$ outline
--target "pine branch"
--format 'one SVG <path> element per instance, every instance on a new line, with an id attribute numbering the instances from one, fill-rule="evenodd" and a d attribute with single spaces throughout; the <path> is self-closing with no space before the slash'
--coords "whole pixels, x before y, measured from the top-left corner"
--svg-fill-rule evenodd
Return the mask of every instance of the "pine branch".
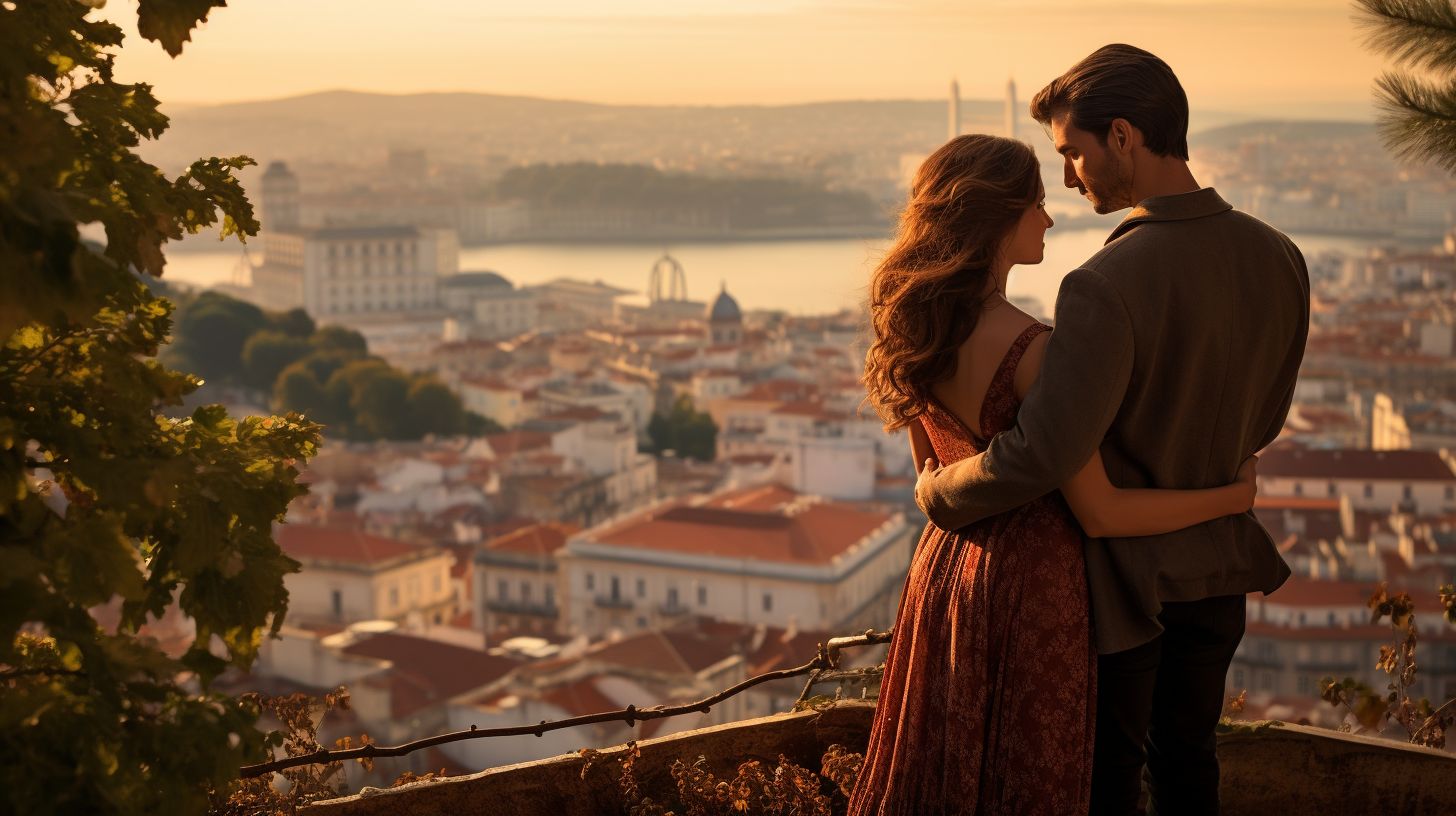
<path id="1" fill-rule="evenodd" d="M 1450 0 L 1355 0 L 1357 8 L 1356 24 L 1365 31 L 1367 45 L 1393 58 L 1398 64 L 1443 72 L 1456 71 L 1456 8 Z"/>
<path id="2" fill-rule="evenodd" d="M 1377 99 L 1381 109 L 1380 132 L 1387 147 L 1399 158 L 1419 162 L 1431 162 L 1456 175 L 1456 87 L 1440 87 L 1407 74 L 1390 72 L 1383 75 L 1377 82 Z"/>

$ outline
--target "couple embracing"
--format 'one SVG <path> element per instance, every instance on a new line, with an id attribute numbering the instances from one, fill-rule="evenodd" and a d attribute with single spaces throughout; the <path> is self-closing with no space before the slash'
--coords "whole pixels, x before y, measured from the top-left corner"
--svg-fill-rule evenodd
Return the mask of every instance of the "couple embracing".
<path id="1" fill-rule="evenodd" d="M 919 167 L 894 245 L 873 275 L 870 298 L 874 336 L 865 368 L 869 397 L 890 430 L 907 427 L 918 468 L 917 503 L 931 520 L 915 552 L 901 599 L 865 760 L 850 802 L 850 814 L 1138 814 L 1145 768 L 1154 806 L 1161 815 L 1218 813 L 1219 775 L 1214 732 L 1224 702 L 1225 674 L 1243 633 L 1245 593 L 1278 589 L 1290 572 L 1253 514 L 1255 453 L 1276 439 L 1291 403 L 1308 327 L 1309 287 L 1304 258 L 1288 238 L 1200 186 L 1187 166 L 1188 99 L 1168 64 L 1140 48 L 1109 44 L 1039 91 L 1030 106 L 1064 160 L 1064 183 L 1084 194 L 1099 214 L 1132 208 L 1098 253 L 1064 278 L 1057 298 L 1054 331 L 1006 301 L 1010 268 L 1041 262 L 1048 217 L 1037 158 L 1023 142 L 973 134 L 952 139 Z"/>

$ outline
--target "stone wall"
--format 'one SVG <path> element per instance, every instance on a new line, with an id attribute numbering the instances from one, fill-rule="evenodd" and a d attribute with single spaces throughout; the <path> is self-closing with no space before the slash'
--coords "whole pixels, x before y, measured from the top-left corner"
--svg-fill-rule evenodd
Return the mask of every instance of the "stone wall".
<path id="1" fill-rule="evenodd" d="M 1282 816 L 1456 813 L 1456 756 L 1445 752 L 1303 726 L 1270 723 L 1238 725 L 1219 734 L 1223 811 L 1230 816 L 1277 813 Z M 583 775 L 586 760 L 575 754 L 491 769 L 474 775 L 417 783 L 390 790 L 367 789 L 358 795 L 315 804 L 304 810 L 306 816 L 455 816 L 469 812 L 553 816 L 625 812 L 615 784 L 618 759 L 625 747 L 606 748 Z M 772 767 L 780 754 L 816 772 L 826 747 L 837 742 L 854 751 L 863 751 L 874 712 L 873 703 L 843 702 L 821 712 L 797 712 L 735 722 L 640 742 L 639 782 L 645 792 L 673 789 L 668 769 L 674 759 L 692 760 L 702 754 L 715 775 L 731 777 L 739 763 L 755 757 Z"/>

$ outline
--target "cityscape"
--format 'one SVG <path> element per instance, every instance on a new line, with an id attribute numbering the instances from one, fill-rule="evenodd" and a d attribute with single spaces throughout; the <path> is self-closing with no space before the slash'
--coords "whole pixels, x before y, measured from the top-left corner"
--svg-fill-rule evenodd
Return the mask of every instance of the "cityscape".
<path id="1" fill-rule="evenodd" d="M 250 254 L 249 286 L 230 280 L 214 289 L 276 312 L 302 308 L 313 320 L 358 331 L 371 353 L 404 371 L 434 375 L 495 432 L 415 441 L 329 441 L 306 472 L 311 493 L 293 503 L 278 540 L 304 568 L 288 580 L 292 606 L 281 640 L 268 643 L 252 677 L 274 688 L 354 688 L 355 718 L 335 725 L 398 742 L 464 727 L 516 724 L 590 714 L 648 700 L 666 704 L 700 698 L 755 674 L 799 663 L 831 635 L 890 626 L 922 519 L 912 500 L 914 473 L 903 435 L 886 435 L 863 401 L 864 313 L 851 309 L 810 316 L 741 308 L 727 279 L 710 298 L 687 298 L 707 288 L 673 257 L 644 248 L 684 224 L 702 226 L 712 219 L 683 210 L 564 209 L 527 201 L 458 202 L 449 198 L 451 174 L 421 150 L 389 150 L 371 174 L 377 184 L 347 194 L 310 192 L 285 160 L 268 162 L 259 187 L 263 224 L 261 258 Z M 1319 698 L 1326 675 L 1378 682 L 1377 659 L 1390 627 L 1370 624 L 1366 601 L 1380 584 L 1410 593 L 1420 615 L 1423 658 L 1413 694 L 1456 697 L 1456 632 L 1441 619 L 1436 587 L 1456 579 L 1456 239 L 1456 183 L 1403 169 L 1378 151 L 1373 127 L 1355 124 L 1260 122 L 1218 127 L 1194 139 L 1194 166 L 1235 205 L 1309 240 L 1314 316 L 1298 392 L 1283 435 L 1262 457 L 1257 513 L 1296 574 L 1273 596 L 1250 596 L 1248 631 L 1228 677 L 1230 695 L 1245 694 L 1245 715 L 1339 726 L 1345 714 Z M 441 765 L 459 773 L 782 711 L 797 691 L 786 682 L 761 686 L 709 714 L 522 741 L 456 742 L 350 782 L 358 786 Z M 508 270 L 461 269 L 462 244 L 600 239 L 614 234 L 640 240 L 646 261 L 635 289 L 569 275 L 529 286 L 511 283 Z M 708 444 L 692 454 L 658 445 L 650 426 L 678 409 L 710 418 Z M 949 130 L 1000 129 L 1026 137 L 1011 84 L 998 122 L 963 112 L 995 110 L 992 102 L 948 101 Z M 239 414 L 282 407 L 267 390 L 227 392 Z M 1018 302 L 1045 317 L 1051 304 L 1030 296 Z M 881 654 L 868 649 L 854 658 L 872 665 Z"/>
<path id="2" fill-rule="evenodd" d="M 612 711 L 693 704 L 756 676 L 803 666 L 833 639 L 891 629 L 926 519 L 917 506 L 909 434 L 888 432 L 865 397 L 869 273 L 890 244 L 916 168 L 948 138 L 979 132 L 1023 140 L 1037 152 L 1051 218 L 1044 263 L 1013 270 L 1008 300 L 1037 319 L 1052 323 L 1060 279 L 1099 248 L 1125 212 L 1101 217 L 1063 183 L 1063 162 L 1027 102 L 1044 78 L 1017 68 L 986 77 L 926 75 L 921 97 L 762 104 L 613 103 L 479 92 L 382 93 L 343 90 L 175 107 L 167 140 L 137 149 L 168 174 L 185 172 L 195 156 L 250 155 L 236 170 L 257 218 L 257 235 L 237 244 L 238 218 L 201 223 L 166 240 L 165 275 L 134 276 L 175 306 L 168 338 L 147 339 L 162 365 L 202 381 L 194 392 L 176 385 L 154 410 L 186 425 L 214 403 L 231 422 L 294 413 L 323 426 L 317 451 L 280 457 L 305 487 L 267 529 L 297 570 L 284 576 L 287 616 L 257 640 L 250 669 L 217 666 L 210 687 L 232 697 L 348 694 L 349 704 L 314 716 L 318 746 L 397 745 L 450 732 L 529 726 Z M 1189 167 L 1202 185 L 1289 236 L 1305 255 L 1311 287 L 1309 336 L 1292 405 L 1279 438 L 1260 453 L 1254 513 L 1294 574 L 1275 593 L 1248 595 L 1246 629 L 1225 681 L 1226 713 L 1403 743 L 1410 735 L 1331 701 L 1328 680 L 1350 678 L 1385 697 L 1395 633 L 1371 596 L 1406 594 L 1413 607 L 1420 668 L 1399 692 L 1439 705 L 1456 697 L 1456 558 L 1456 175 L 1391 155 L 1373 118 L 1338 109 L 1326 118 L 1245 110 L 1227 100 L 1194 116 Z M 505 738 L 463 739 L 343 767 L 330 783 L 338 795 L 374 794 L 400 780 L 459 776 L 781 715 L 848 698 L 871 700 L 888 647 L 881 642 L 837 653 L 838 688 L 783 676 L 686 715 L 608 721 Z M 175 602 L 141 612 L 121 593 L 89 607 L 102 628 L 119 633 L 130 619 L 173 660 L 198 660 L 196 639 L 226 635 L 186 616 Z M 117 239 L 98 220 L 79 232 L 98 247 Z"/>

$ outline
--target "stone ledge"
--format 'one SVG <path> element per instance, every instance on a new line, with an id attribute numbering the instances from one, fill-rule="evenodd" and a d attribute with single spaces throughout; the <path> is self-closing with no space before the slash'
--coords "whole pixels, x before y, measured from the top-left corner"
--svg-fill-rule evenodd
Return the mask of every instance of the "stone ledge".
<path id="1" fill-rule="evenodd" d="M 1444 752 L 1305 726 L 1268 723 L 1236 725 L 1219 734 L 1223 811 L 1231 816 L 1272 813 L 1364 816 L 1375 813 L 1403 814 L 1456 813 L 1456 756 Z M 616 762 L 626 746 L 604 748 L 583 780 L 580 773 L 587 761 L 576 753 L 487 770 L 473 775 L 419 783 L 316 803 L 301 811 L 308 816 L 449 816 L 475 812 L 551 816 L 624 812 L 615 783 Z M 828 745 L 840 742 L 852 751 L 863 751 L 874 712 L 874 703 L 850 701 L 823 710 L 778 714 L 640 741 L 639 779 L 644 791 L 673 789 L 668 767 L 675 758 L 691 761 L 701 754 L 718 777 L 730 776 L 745 759 L 759 759 L 772 766 L 781 754 L 815 772 Z"/>

